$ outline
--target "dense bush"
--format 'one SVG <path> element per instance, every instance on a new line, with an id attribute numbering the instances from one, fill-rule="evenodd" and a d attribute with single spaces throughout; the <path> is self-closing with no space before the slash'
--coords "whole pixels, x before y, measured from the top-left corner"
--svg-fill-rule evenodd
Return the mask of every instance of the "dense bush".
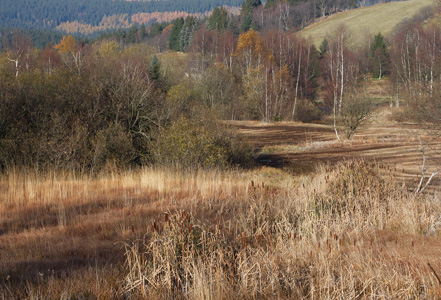
<path id="1" fill-rule="evenodd" d="M 322 113 L 315 104 L 311 101 L 306 99 L 303 100 L 303 99 L 298 102 L 295 115 L 295 120 L 296 120 L 307 123 L 310 122 L 317 121 L 321 120 L 322 116 Z"/>
<path id="2" fill-rule="evenodd" d="M 198 168 L 219 168 L 223 169 L 232 166 L 251 166 L 253 162 L 253 152 L 251 148 L 242 142 L 235 136 L 226 129 L 212 121 L 208 120 L 191 120 L 181 117 L 168 128 L 162 130 L 159 134 L 155 145 L 154 156 L 154 161 L 161 164 L 183 168 L 197 169 Z"/>
<path id="3" fill-rule="evenodd" d="M 132 55 L 118 61 L 96 57 L 95 61 L 91 60 L 81 76 L 64 68 L 59 68 L 48 74 L 39 70 L 25 72 L 15 79 L 1 73 L 0 114 L 0 169 L 10 165 L 56 169 L 71 168 L 81 170 L 98 170 L 111 162 L 120 167 L 143 163 L 149 154 L 148 144 L 153 130 L 162 122 L 159 118 L 164 115 L 161 100 L 149 83 L 145 64 Z"/>
<path id="4" fill-rule="evenodd" d="M 44 69 L 24 70 L 15 78 L 15 70 L 3 69 L 0 62 L 0 169 L 16 166 L 28 168 L 51 169 L 73 169 L 96 173 L 110 165 L 121 168 L 157 163 L 172 164 L 187 167 L 225 168 L 231 165 L 249 165 L 252 158 L 248 148 L 240 143 L 236 137 L 221 128 L 215 120 L 214 113 L 201 102 L 199 93 L 189 84 L 184 81 L 167 88 L 165 84 L 150 79 L 148 58 L 149 52 L 145 47 L 139 46 L 126 49 L 117 55 L 105 54 L 90 55 L 80 74 L 62 66 L 54 67 L 49 73 Z M 165 74 L 158 80 L 168 82 Z"/>

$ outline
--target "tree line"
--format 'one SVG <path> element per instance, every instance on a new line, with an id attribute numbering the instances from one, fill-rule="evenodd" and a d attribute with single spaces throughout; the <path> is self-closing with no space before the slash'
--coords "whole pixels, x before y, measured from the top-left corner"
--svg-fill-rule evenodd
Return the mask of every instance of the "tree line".
<path id="1" fill-rule="evenodd" d="M 184 14 L 205 14 L 220 6 L 233 7 L 242 7 L 242 15 L 247 17 L 248 26 L 267 26 L 255 15 L 250 14 L 250 7 L 262 6 L 260 1 L 224 0 L 173 0 L 151 1 L 99 0 L 74 0 L 70 1 L 48 0 L 35 1 L 23 0 L 2 0 L 0 4 L 0 28 L 47 29 L 57 29 L 61 31 L 75 32 L 87 35 L 100 31 L 111 30 L 118 27 L 127 28 L 134 24 L 146 23 L 168 21 L 173 11 L 175 15 Z M 387 1 L 383 0 L 292 0 L 286 1 L 268 0 L 264 6 L 267 10 L 274 9 L 279 5 L 283 3 L 285 26 L 293 26 L 304 25 L 313 19 L 351 8 Z M 155 17 L 148 16 L 153 13 Z"/>
<path id="2" fill-rule="evenodd" d="M 189 0 L 183 1 L 179 0 L 149 1 L 101 0 L 72 0 L 68 1 L 50 0 L 33 1 L 27 0 L 4 0 L 0 2 L 0 27 L 15 28 L 40 29 L 45 28 L 54 28 L 64 22 L 70 22 L 77 21 L 95 26 L 99 24 L 105 16 L 119 15 L 126 14 L 130 17 L 133 15 L 144 12 L 160 12 L 183 11 L 190 13 L 202 13 L 210 11 L 216 7 L 224 5 L 233 6 L 241 6 L 242 0 Z"/>

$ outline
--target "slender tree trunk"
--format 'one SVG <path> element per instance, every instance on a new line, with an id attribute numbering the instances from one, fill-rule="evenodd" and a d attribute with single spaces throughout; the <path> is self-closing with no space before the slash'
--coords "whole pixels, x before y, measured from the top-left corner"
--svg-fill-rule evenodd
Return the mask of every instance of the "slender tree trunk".
<path id="1" fill-rule="evenodd" d="M 339 105 L 338 116 L 340 116 L 341 112 L 342 104 L 343 100 L 344 86 L 344 33 L 342 33 L 340 47 L 340 55 L 341 59 L 340 66 L 341 80 L 340 89 L 340 94 Z"/>
<path id="2" fill-rule="evenodd" d="M 269 119 L 268 112 L 268 70 L 266 66 L 265 71 L 265 120 L 268 124 Z"/>
<path id="3" fill-rule="evenodd" d="M 333 125 L 336 136 L 338 141 L 341 142 L 341 140 L 338 133 L 337 124 L 336 107 L 337 101 L 334 101 L 333 114 Z"/>
<path id="4" fill-rule="evenodd" d="M 15 77 L 16 75 L 16 79 L 19 75 L 19 58 L 15 59 L 12 59 L 8 57 L 7 59 L 15 64 L 16 73 Z"/>
<path id="5" fill-rule="evenodd" d="M 296 82 L 295 95 L 293 108 L 292 115 L 292 120 L 294 120 L 295 116 L 296 109 L 298 96 L 299 83 L 300 79 L 301 72 L 302 54 L 302 48 L 303 47 L 299 46 L 299 55 L 298 66 Z"/>

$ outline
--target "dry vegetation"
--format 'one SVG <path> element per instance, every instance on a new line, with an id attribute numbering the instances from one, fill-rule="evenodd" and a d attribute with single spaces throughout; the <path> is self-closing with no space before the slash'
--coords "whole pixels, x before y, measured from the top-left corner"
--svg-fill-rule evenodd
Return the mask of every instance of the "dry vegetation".
<path id="1" fill-rule="evenodd" d="M 88 299 L 133 298 L 168 299 L 311 298 L 321 299 L 366 298 L 435 299 L 441 297 L 441 286 L 428 264 L 441 274 L 441 241 L 439 237 L 441 222 L 441 205 L 438 198 L 430 195 L 413 195 L 393 174 L 392 169 L 361 161 L 344 161 L 332 166 L 320 165 L 309 175 L 291 175 L 282 170 L 266 167 L 251 171 L 204 171 L 185 173 L 159 169 L 149 169 L 113 174 L 100 178 L 91 178 L 69 174 L 37 174 L 13 170 L 1 177 L 0 232 L 0 294 L 3 299 L 56 299 L 65 298 Z"/>

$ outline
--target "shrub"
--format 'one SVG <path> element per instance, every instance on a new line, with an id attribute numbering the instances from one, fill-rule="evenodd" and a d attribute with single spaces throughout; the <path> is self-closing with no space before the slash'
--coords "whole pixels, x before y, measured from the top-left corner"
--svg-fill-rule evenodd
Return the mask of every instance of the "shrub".
<path id="1" fill-rule="evenodd" d="M 136 156 L 135 150 L 133 148 L 131 139 L 121 124 L 115 123 L 110 125 L 107 129 L 102 130 L 97 134 L 93 143 L 94 145 L 94 155 L 92 165 L 92 169 L 100 169 L 107 165 L 113 165 L 119 167 L 126 167 L 133 161 Z"/>
<path id="2" fill-rule="evenodd" d="M 319 210 L 323 213 L 338 216 L 345 214 L 351 215 L 356 213 L 367 214 L 377 206 L 382 204 L 389 194 L 394 193 L 396 185 L 392 182 L 384 179 L 378 166 L 374 164 L 356 160 L 339 163 L 327 177 L 327 187 L 325 192 L 316 203 L 316 211 Z"/>
<path id="3" fill-rule="evenodd" d="M 367 121 L 370 117 L 372 113 L 374 107 L 372 102 L 370 99 L 354 98 L 352 99 L 348 99 L 345 103 L 340 117 L 340 121 L 345 131 L 345 135 L 347 139 L 351 139 L 357 129 L 362 124 Z"/>
<path id="4" fill-rule="evenodd" d="M 189 120 L 183 117 L 181 117 L 169 127 L 161 131 L 157 139 L 154 151 L 154 161 L 161 164 L 193 169 L 201 168 L 219 168 L 224 169 L 232 166 L 241 165 L 249 166 L 253 160 L 253 151 L 243 143 L 239 142 L 238 138 L 230 134 L 223 128 L 214 122 L 206 120 L 202 121 Z"/>
<path id="5" fill-rule="evenodd" d="M 307 123 L 310 122 L 317 121 L 321 120 L 322 116 L 322 113 L 317 107 L 314 103 L 309 100 L 305 99 L 301 99 L 303 100 L 299 100 L 297 105 L 295 117 L 296 120 Z"/>

